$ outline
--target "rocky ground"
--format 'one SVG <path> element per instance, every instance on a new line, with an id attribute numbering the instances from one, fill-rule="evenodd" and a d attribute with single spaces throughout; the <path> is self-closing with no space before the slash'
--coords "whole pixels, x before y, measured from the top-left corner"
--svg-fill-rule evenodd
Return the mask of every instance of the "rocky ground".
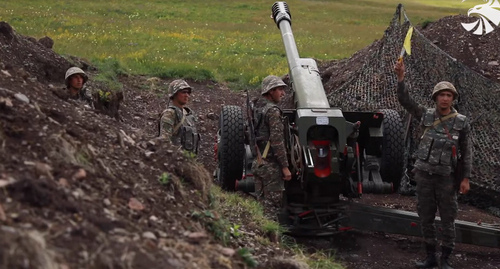
<path id="1" fill-rule="evenodd" d="M 460 23 L 472 22 L 478 20 L 464 15 L 458 15 L 456 16 L 447 16 L 435 22 L 430 23 L 421 31 L 425 36 L 437 46 L 459 61 L 463 63 L 476 72 L 496 82 L 500 82 L 500 50 L 497 48 L 500 41 L 500 31 L 494 30 L 486 35 L 480 36 L 474 35 L 470 32 L 465 31 Z"/>
<path id="2" fill-rule="evenodd" d="M 65 70 L 71 64 L 37 41 L 16 33 L 4 22 L 0 26 L 0 170 L 0 268 L 246 268 L 249 259 L 241 249 L 248 246 L 256 246 L 253 254 L 261 269 L 278 264 L 283 252 L 276 243 L 259 246 L 255 241 L 255 235 L 223 243 L 205 228 L 198 213 L 211 214 L 210 201 L 218 199 L 209 195 L 213 177 L 204 166 L 176 148 L 170 148 L 151 141 L 156 131 L 155 122 L 157 115 L 165 105 L 165 96 L 161 89 L 170 81 L 138 77 L 122 77 L 125 95 L 117 118 L 107 116 L 78 102 L 61 98 L 55 94 L 62 86 Z M 238 103 L 243 98 L 221 86 L 208 82 L 201 84 L 189 81 L 197 90 L 192 104 L 199 113 L 200 127 L 205 131 L 200 160 L 205 163 L 213 162 L 213 146 L 219 106 L 225 102 Z M 91 79 L 97 73 L 88 68 Z"/>
<path id="3" fill-rule="evenodd" d="M 260 268 L 306 268 L 282 262 L 292 255 L 276 243 L 264 244 L 257 240 L 258 235 L 245 218 L 238 220 L 247 229 L 243 238 L 231 240 L 225 245 L 214 237 L 198 219 L 193 217 L 195 212 L 210 212 L 211 172 L 215 166 L 213 148 L 221 105 L 227 104 L 243 104 L 246 94 L 236 93 L 219 83 L 188 81 L 194 86 L 191 107 L 198 113 L 203 142 L 198 162 L 175 148 L 166 147 L 150 141 L 157 131 L 156 120 L 160 111 L 166 106 L 165 89 L 171 79 L 122 76 L 119 81 L 124 85 L 118 120 L 75 102 L 62 99 L 52 92 L 62 86 L 65 70 L 72 64 L 52 51 L 50 41 L 34 39 L 17 34 L 6 23 L 0 23 L 0 236 L 0 268 L 248 268 L 244 255 L 237 254 L 242 247 L 252 247 Z M 349 268 L 409 268 L 414 259 L 425 256 L 419 238 L 357 231 L 343 234 L 330 239 L 296 238 L 298 242 L 305 243 L 312 254 L 318 249 L 330 251 Z M 447 23 L 446 18 L 429 26 L 423 31 L 451 54 L 462 55 L 464 46 L 480 60 L 466 62 L 479 72 L 489 72 L 492 79 L 498 79 L 498 69 L 488 53 L 478 53 L 487 47 L 495 51 L 494 42 L 487 41 L 454 47 L 455 34 L 440 40 Z M 459 244 L 452 260 L 459 268 L 497 268 L 500 263 L 500 250 Z M 416 198 L 394 195 L 366 195 L 358 202 L 413 211 Z M 460 203 L 459 219 L 476 222 L 500 223 L 499 219 L 482 210 Z M 324 78 L 333 76 L 340 70 L 354 70 L 356 66 L 345 66 L 346 60 L 324 63 L 321 70 Z M 92 78 L 98 71 L 74 57 L 73 62 L 85 68 Z"/>

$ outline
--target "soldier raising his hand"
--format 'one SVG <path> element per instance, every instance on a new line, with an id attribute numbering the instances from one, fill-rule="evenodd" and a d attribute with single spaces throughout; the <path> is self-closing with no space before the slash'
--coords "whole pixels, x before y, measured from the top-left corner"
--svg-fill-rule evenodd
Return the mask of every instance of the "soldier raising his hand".
<path id="1" fill-rule="evenodd" d="M 458 92 L 452 83 L 446 81 L 442 81 L 436 84 L 432 92 L 431 98 L 436 103 L 434 108 L 426 108 L 416 103 L 410 96 L 404 82 L 405 72 L 405 64 L 401 61 L 395 64 L 395 71 L 398 82 L 397 93 L 399 102 L 415 119 L 419 119 L 423 131 L 418 148 L 415 153 L 415 180 L 417 184 L 416 190 L 418 199 L 417 210 L 422 223 L 422 232 L 426 246 L 427 256 L 425 260 L 416 264 L 417 268 L 431 268 L 437 266 L 436 249 L 437 242 L 434 221 L 436 212 L 438 208 L 441 217 L 443 240 L 442 245 L 441 268 L 451 268 L 449 261 L 450 255 L 455 245 L 455 226 L 454 222 L 457 215 L 458 207 L 456 190 L 459 189 L 461 194 L 466 194 L 469 190 L 469 179 L 471 174 L 472 160 L 472 146 L 469 121 L 467 117 L 457 112 L 452 105 L 458 96 Z"/>

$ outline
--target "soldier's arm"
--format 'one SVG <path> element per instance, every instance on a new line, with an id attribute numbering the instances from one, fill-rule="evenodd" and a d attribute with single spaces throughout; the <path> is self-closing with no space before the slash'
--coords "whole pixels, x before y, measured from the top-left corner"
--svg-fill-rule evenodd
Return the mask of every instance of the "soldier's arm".
<path id="1" fill-rule="evenodd" d="M 171 109 L 167 109 L 163 114 L 160 120 L 161 120 L 161 137 L 165 139 L 167 142 L 171 142 L 171 138 L 173 134 L 173 130 L 175 126 L 175 120 L 176 114 L 175 116 L 175 111 Z"/>
<path id="2" fill-rule="evenodd" d="M 284 133 L 284 128 L 283 124 L 281 120 L 281 115 L 279 109 L 275 108 L 270 108 L 267 114 L 270 131 L 270 145 L 279 163 L 282 168 L 289 166 L 285 144 Z"/>
<path id="3" fill-rule="evenodd" d="M 410 95 L 408 91 L 405 87 L 405 83 L 404 78 L 402 81 L 398 81 L 398 86 L 397 90 L 398 100 L 401 105 L 415 118 L 419 120 L 422 116 L 425 113 L 426 109 L 425 107 L 420 105 L 413 100 Z"/>
<path id="4" fill-rule="evenodd" d="M 460 149 L 463 166 L 463 177 L 466 178 L 470 178 L 471 174 L 472 166 L 472 158 L 473 152 L 471 132 L 470 124 L 468 119 L 467 117 L 465 125 L 460 134 L 460 146 L 459 144 Z"/>

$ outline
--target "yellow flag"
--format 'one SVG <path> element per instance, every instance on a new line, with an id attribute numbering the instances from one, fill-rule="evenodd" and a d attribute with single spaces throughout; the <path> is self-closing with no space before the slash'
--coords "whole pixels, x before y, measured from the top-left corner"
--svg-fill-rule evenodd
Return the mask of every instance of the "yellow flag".
<path id="1" fill-rule="evenodd" d="M 411 39 L 413 30 L 413 26 L 410 26 L 408 30 L 407 34 L 404 41 L 404 48 L 407 54 L 410 55 L 411 55 Z"/>

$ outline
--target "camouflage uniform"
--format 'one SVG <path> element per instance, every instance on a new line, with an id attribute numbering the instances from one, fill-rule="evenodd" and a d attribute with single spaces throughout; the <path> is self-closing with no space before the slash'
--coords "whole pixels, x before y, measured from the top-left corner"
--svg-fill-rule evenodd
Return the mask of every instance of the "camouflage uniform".
<path id="1" fill-rule="evenodd" d="M 182 108 L 174 105 L 170 105 L 160 114 L 159 129 L 159 136 L 163 138 L 166 141 L 175 145 L 181 145 L 186 150 L 198 154 L 199 146 L 200 135 L 197 131 L 196 126 L 196 116 L 192 109 L 185 106 Z M 192 89 L 184 80 L 175 80 L 169 85 L 170 99 L 179 91 L 187 88 Z"/>
<path id="2" fill-rule="evenodd" d="M 77 95 L 72 96 L 70 93 L 68 88 L 56 88 L 51 90 L 52 92 L 60 98 L 64 100 L 74 100 L 78 102 L 83 104 L 88 105 L 92 108 L 94 108 L 94 104 L 92 95 L 90 90 L 86 87 L 84 87 L 79 91 Z"/>
<path id="3" fill-rule="evenodd" d="M 469 121 L 464 115 L 460 114 L 440 122 L 440 115 L 434 108 L 428 109 L 418 104 L 411 98 L 403 82 L 398 82 L 398 99 L 401 105 L 416 119 L 421 119 L 421 125 L 423 132 L 418 148 L 415 153 L 415 180 L 417 184 L 417 210 L 422 222 L 422 233 L 426 244 L 434 247 L 437 243 L 434 221 L 436 210 L 439 209 L 441 219 L 443 240 L 442 246 L 451 250 L 455 247 L 455 226 L 454 222 L 457 215 L 458 208 L 454 175 L 454 170 L 456 163 L 456 159 L 452 158 L 453 146 L 463 161 L 463 178 L 470 178 L 472 163 L 472 146 Z M 433 95 L 438 92 L 446 88 L 435 88 Z M 450 114 L 458 112 L 452 106 Z M 440 124 L 432 125 L 437 120 Z M 436 87 L 443 85 L 438 83 Z"/>
<path id="4" fill-rule="evenodd" d="M 256 139 L 259 151 L 263 154 L 269 140 L 270 145 L 268 153 L 262 164 L 258 164 L 258 158 L 255 159 L 252 165 L 252 171 L 258 185 L 264 184 L 256 189 L 263 188 L 269 192 L 276 192 L 284 190 L 284 183 L 282 173 L 282 168 L 289 166 L 285 144 L 284 130 L 285 126 L 282 120 L 282 111 L 275 103 L 265 98 L 261 97 L 257 102 L 254 111 L 254 124 L 256 135 Z M 262 87 L 263 89 L 262 95 L 266 93 L 270 90 L 279 86 L 286 86 L 281 79 L 274 76 L 270 76 L 266 79 L 264 79 Z"/>
<path id="5" fill-rule="evenodd" d="M 162 112 L 160 120 L 160 129 L 161 137 L 167 141 L 175 145 L 182 145 L 184 149 L 197 154 L 198 153 L 200 136 L 196 130 L 196 116 L 190 108 L 186 107 L 182 108 L 172 105 Z M 184 117 L 184 121 L 181 123 L 183 117 Z"/>
<path id="6" fill-rule="evenodd" d="M 69 95 L 69 99 L 71 99 L 83 102 L 83 103 L 87 104 L 93 108 L 94 108 L 93 99 L 91 90 L 87 87 L 83 87 L 78 93 L 77 95 L 73 96 Z"/>

